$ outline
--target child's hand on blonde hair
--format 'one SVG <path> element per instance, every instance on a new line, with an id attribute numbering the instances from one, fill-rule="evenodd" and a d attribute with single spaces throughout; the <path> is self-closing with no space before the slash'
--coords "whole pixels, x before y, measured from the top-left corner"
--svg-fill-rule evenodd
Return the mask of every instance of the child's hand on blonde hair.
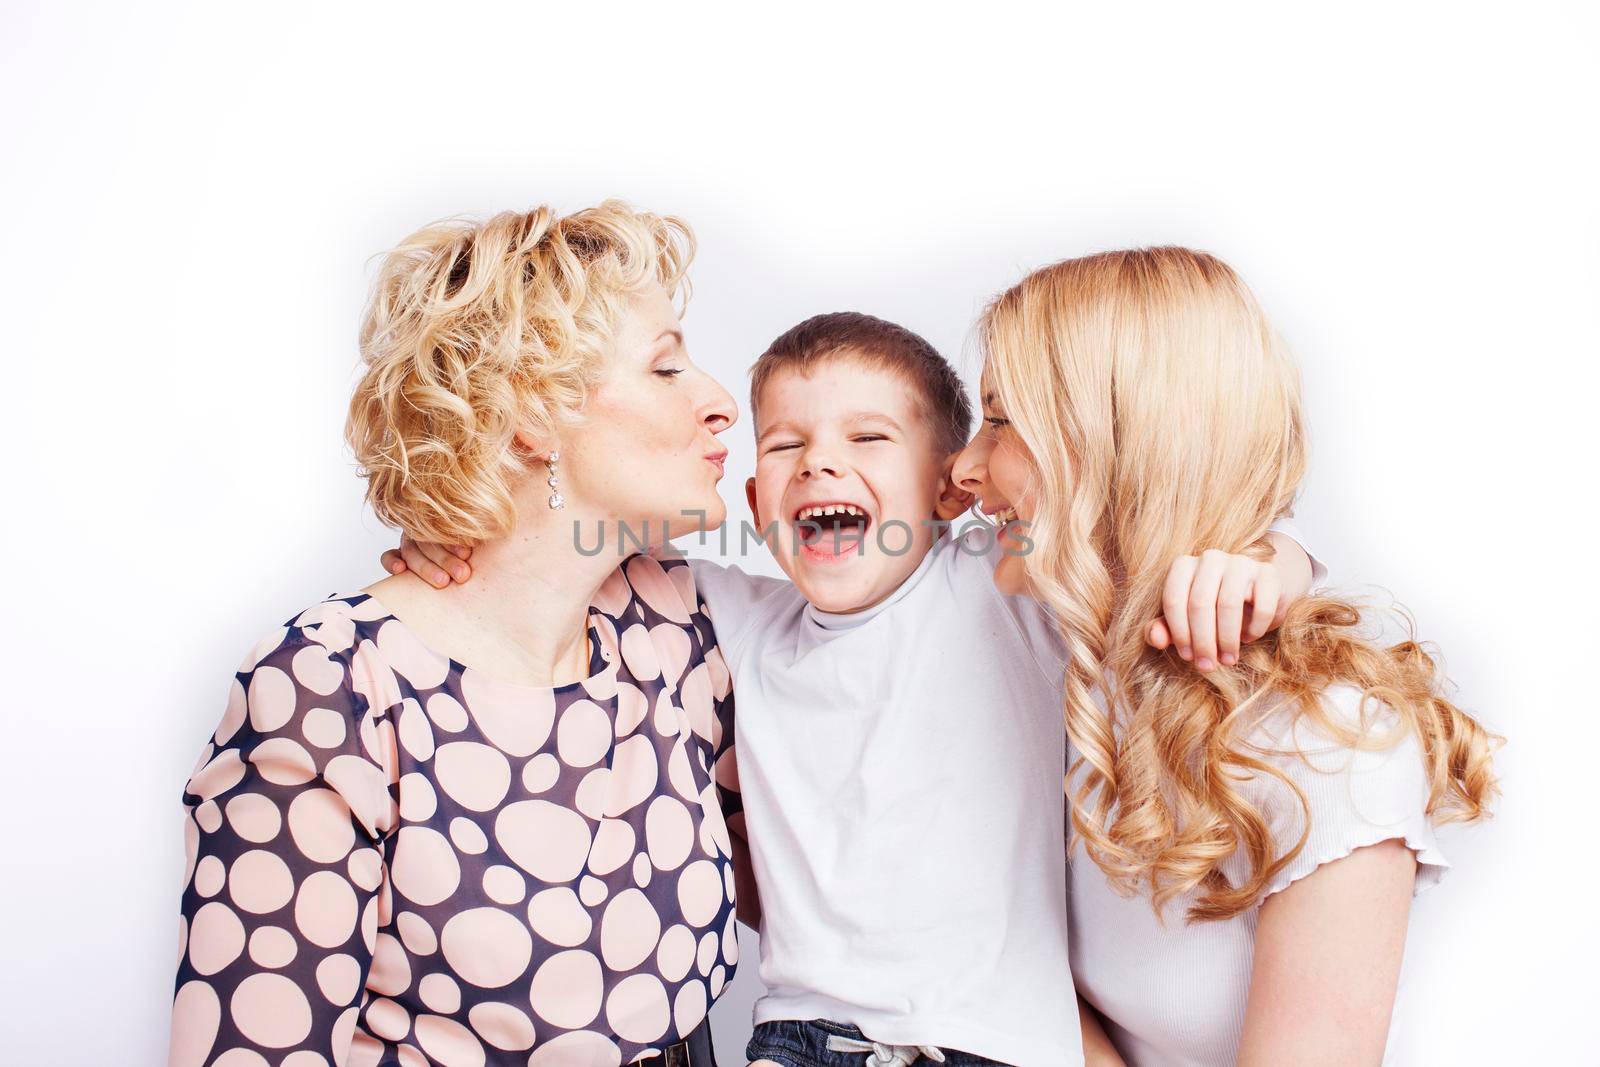
<path id="1" fill-rule="evenodd" d="M 1192 662 L 1202 672 L 1237 664 L 1241 643 L 1255 641 L 1280 624 L 1293 596 L 1286 596 L 1275 562 L 1210 549 L 1197 556 L 1180 556 L 1171 566 L 1163 592 L 1162 615 L 1150 625 L 1146 641 L 1159 651 L 1175 646 L 1181 659 Z"/>

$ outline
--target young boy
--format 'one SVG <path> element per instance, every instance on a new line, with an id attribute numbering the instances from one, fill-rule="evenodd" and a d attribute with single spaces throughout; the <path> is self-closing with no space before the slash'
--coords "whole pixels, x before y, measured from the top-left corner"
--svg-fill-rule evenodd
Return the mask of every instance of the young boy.
<path id="1" fill-rule="evenodd" d="M 919 1061 L 1052 1067 L 1083 1062 L 1077 1005 L 1069 966 L 1062 785 L 1066 755 L 1061 710 L 1064 653 L 1050 619 L 1032 600 L 999 594 L 991 576 L 1002 551 L 987 526 L 952 536 L 936 518 L 958 515 L 968 502 L 948 481 L 949 458 L 965 444 L 972 414 L 958 375 L 925 340 L 900 327 L 866 315 L 845 313 L 813 317 L 777 338 L 753 369 L 751 397 L 758 465 L 746 488 L 753 519 L 790 582 L 703 561 L 690 561 L 742 710 L 734 719 L 737 787 L 760 900 L 760 976 L 768 992 L 756 1005 L 749 1059 L 788 1067 L 894 1065 Z"/>

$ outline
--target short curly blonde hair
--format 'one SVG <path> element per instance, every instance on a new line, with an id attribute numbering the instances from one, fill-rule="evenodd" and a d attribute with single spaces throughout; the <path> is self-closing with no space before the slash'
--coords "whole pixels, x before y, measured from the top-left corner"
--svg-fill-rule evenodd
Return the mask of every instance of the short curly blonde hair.
<path id="1" fill-rule="evenodd" d="M 449 219 L 423 227 L 385 255 L 363 317 L 359 342 L 365 370 L 350 402 L 345 434 L 368 486 L 366 497 L 380 520 L 421 541 L 470 545 L 510 533 L 517 519 L 511 487 L 527 468 L 512 444 L 518 429 L 546 436 L 575 415 L 598 379 L 628 292 L 655 281 L 673 297 L 688 297 L 687 268 L 696 247 L 691 229 L 679 219 L 634 211 L 620 200 L 607 200 L 597 207 L 558 217 L 544 205 L 528 212 L 503 212 L 485 221 Z"/>

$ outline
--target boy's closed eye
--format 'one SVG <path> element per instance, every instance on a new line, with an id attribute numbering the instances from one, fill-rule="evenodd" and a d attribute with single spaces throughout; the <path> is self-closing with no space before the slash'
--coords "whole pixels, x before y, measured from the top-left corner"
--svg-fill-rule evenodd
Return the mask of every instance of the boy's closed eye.
<path id="1" fill-rule="evenodd" d="M 887 435 L 879 434 L 860 434 L 849 437 L 850 443 L 872 443 L 887 442 L 891 440 Z M 793 449 L 802 447 L 803 442 L 782 442 L 769 445 L 763 450 L 767 453 Z"/>

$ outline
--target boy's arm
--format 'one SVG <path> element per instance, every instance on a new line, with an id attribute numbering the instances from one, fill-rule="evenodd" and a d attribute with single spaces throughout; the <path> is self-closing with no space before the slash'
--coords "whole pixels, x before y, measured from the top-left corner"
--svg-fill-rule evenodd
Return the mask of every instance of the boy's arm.
<path id="1" fill-rule="evenodd" d="M 1271 528 L 1265 538 L 1273 545 L 1274 554 L 1269 563 L 1274 569 L 1284 594 L 1282 608 L 1305 596 L 1313 586 L 1315 577 L 1315 561 L 1302 543 L 1289 533 Z M 1272 619 L 1272 624 L 1268 629 L 1274 628 L 1282 622 L 1282 611 Z"/>
<path id="2" fill-rule="evenodd" d="M 1124 1061 L 1106 1033 L 1097 1010 L 1078 994 L 1078 1012 L 1080 1020 L 1085 1067 L 1125 1067 Z"/>
<path id="3" fill-rule="evenodd" d="M 759 932 L 762 909 L 749 846 L 749 834 L 740 790 L 736 746 L 736 698 L 731 677 L 738 661 L 735 649 L 752 615 L 758 615 L 761 598 L 788 583 L 781 580 L 752 575 L 706 560 L 689 560 L 687 565 L 694 579 L 698 613 L 713 624 L 715 633 L 702 631 L 702 639 L 717 645 L 707 656 L 721 658 L 721 671 L 712 671 L 713 704 L 718 730 L 712 770 L 731 845 L 737 919 Z"/>
<path id="4" fill-rule="evenodd" d="M 729 823 L 730 837 L 733 849 L 737 919 L 759 933 L 762 915 L 758 886 L 754 875 L 744 823 L 744 818 L 742 810 Z"/>
<path id="5" fill-rule="evenodd" d="M 789 584 L 786 579 L 749 574 L 739 568 L 701 559 L 689 559 L 699 592 L 709 605 L 717 624 L 718 641 L 725 651 L 737 642 L 745 626 L 759 611 L 758 604 L 766 595 Z M 387 572 L 396 574 L 409 570 L 437 588 L 445 588 L 453 582 L 464 584 L 472 578 L 472 548 L 417 541 L 403 534 L 399 547 L 382 552 L 381 562 Z"/>
<path id="6" fill-rule="evenodd" d="M 1317 557 L 1296 525 L 1287 517 L 1279 517 L 1269 526 L 1267 538 L 1279 552 L 1297 553 L 1305 557 L 1310 570 L 1308 589 L 1318 587 L 1326 583 L 1329 575 L 1328 569 L 1323 561 Z"/>

